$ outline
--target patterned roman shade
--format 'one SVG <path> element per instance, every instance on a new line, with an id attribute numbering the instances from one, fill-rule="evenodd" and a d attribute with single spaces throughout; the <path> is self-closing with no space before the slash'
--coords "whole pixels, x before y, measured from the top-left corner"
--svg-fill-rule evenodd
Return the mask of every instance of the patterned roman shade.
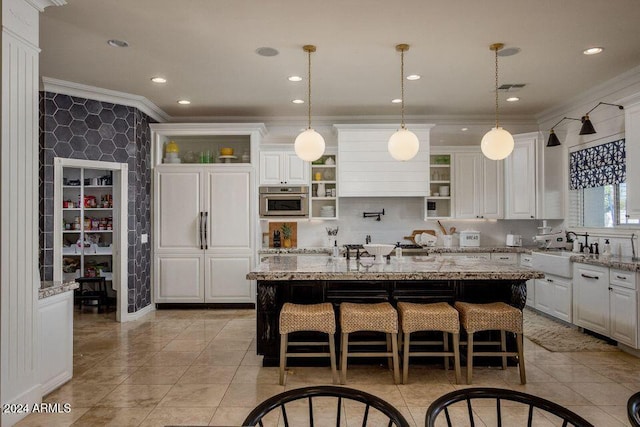
<path id="1" fill-rule="evenodd" d="M 573 190 L 622 183 L 626 181 L 626 166 L 625 139 L 620 139 L 615 141 L 577 151 L 570 153 L 569 165 L 570 175 L 570 189 Z"/>

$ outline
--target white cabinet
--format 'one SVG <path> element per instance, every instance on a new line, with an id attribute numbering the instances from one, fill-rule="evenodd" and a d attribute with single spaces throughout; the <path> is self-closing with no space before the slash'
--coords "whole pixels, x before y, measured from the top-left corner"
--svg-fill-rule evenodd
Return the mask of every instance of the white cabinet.
<path id="1" fill-rule="evenodd" d="M 333 220 L 338 219 L 338 202 L 337 169 L 336 154 L 327 150 L 325 154 L 311 164 L 311 183 L 309 203 L 309 217 L 312 219 L 318 219 Z"/>
<path id="2" fill-rule="evenodd" d="M 456 153 L 454 157 L 454 174 L 455 192 L 454 197 L 455 217 L 461 219 L 476 218 L 499 219 L 503 217 L 503 168 L 502 161 L 489 160 L 478 151 Z"/>
<path id="3" fill-rule="evenodd" d="M 627 203 L 627 215 L 632 218 L 640 218 L 640 103 L 625 107 L 625 139 L 626 161 Z"/>
<path id="4" fill-rule="evenodd" d="M 437 219 L 448 219 L 452 217 L 454 213 L 453 208 L 453 194 L 455 190 L 453 186 L 453 169 L 452 164 L 453 154 L 449 152 L 440 150 L 436 148 L 431 151 L 429 170 L 430 168 L 429 193 L 425 200 L 425 209 L 424 220 Z"/>
<path id="5" fill-rule="evenodd" d="M 505 219 L 532 219 L 536 217 L 536 197 L 537 193 L 536 166 L 536 148 L 538 141 L 538 132 L 518 135 L 514 135 L 515 144 L 513 152 L 505 160 L 505 176 L 504 180 L 505 192 Z"/>
<path id="6" fill-rule="evenodd" d="M 609 297 L 610 327 L 610 337 L 617 341 L 628 345 L 637 349 L 637 333 L 638 329 L 637 325 L 638 315 L 637 292 L 633 289 L 629 289 L 617 286 L 611 286 Z"/>
<path id="7" fill-rule="evenodd" d="M 387 149 L 389 137 L 398 130 L 398 125 L 334 125 L 338 130 L 338 181 L 341 197 L 425 197 L 429 195 L 429 131 L 432 125 L 421 125 L 414 124 L 406 126 L 419 137 L 420 147 L 417 154 L 413 159 L 406 161 L 398 161 L 392 158 Z"/>
<path id="8" fill-rule="evenodd" d="M 609 269 L 605 267 L 575 263 L 573 276 L 574 280 L 574 324 L 604 335 L 609 334 L 609 287 Z"/>
<path id="9" fill-rule="evenodd" d="M 567 322 L 572 322 L 573 317 L 572 302 L 572 283 L 570 279 L 546 274 L 544 279 L 536 279 L 534 282 L 534 300 L 533 307 L 540 311 Z"/>
<path id="10" fill-rule="evenodd" d="M 513 265 L 517 265 L 518 263 L 518 254 L 516 253 L 491 253 L 490 259 L 493 261 L 505 264 Z"/>
<path id="11" fill-rule="evenodd" d="M 41 394 L 44 396 L 71 379 L 73 374 L 73 290 L 38 300 L 38 319 L 40 351 L 39 358 L 39 377 L 41 385 Z"/>
<path id="12" fill-rule="evenodd" d="M 155 303 L 227 303 L 238 303 L 253 302 L 252 284 L 245 277 L 253 263 L 253 172 L 250 166 L 232 166 L 220 165 L 188 168 L 172 165 L 158 165 L 155 170 L 154 185 L 154 248 L 155 256 L 154 281 Z"/>
<path id="13" fill-rule="evenodd" d="M 530 307 L 535 307 L 535 279 L 531 279 L 526 281 L 527 292 L 526 305 Z M 520 265 L 527 267 L 532 267 L 533 259 L 532 255 L 524 253 L 520 254 Z"/>
<path id="14" fill-rule="evenodd" d="M 308 184 L 309 168 L 309 163 L 299 158 L 294 151 L 260 151 L 260 185 L 303 185 Z"/>

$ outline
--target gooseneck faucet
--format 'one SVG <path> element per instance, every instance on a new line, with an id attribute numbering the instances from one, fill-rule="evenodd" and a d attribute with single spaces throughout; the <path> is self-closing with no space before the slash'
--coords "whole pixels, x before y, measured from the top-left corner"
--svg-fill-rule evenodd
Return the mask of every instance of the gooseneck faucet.
<path id="1" fill-rule="evenodd" d="M 366 235 L 365 240 L 365 244 L 367 244 L 371 243 L 371 235 Z"/>

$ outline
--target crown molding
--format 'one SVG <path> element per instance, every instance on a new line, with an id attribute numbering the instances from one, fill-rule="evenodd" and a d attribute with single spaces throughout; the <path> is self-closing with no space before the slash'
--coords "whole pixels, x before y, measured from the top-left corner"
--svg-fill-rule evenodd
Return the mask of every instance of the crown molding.
<path id="1" fill-rule="evenodd" d="M 67 0 L 24 0 L 39 11 L 43 12 L 46 7 L 53 6 L 62 6 L 67 4 Z"/>
<path id="2" fill-rule="evenodd" d="M 177 122 L 160 123 L 150 124 L 150 128 L 155 131 L 168 131 L 176 135 L 207 135 L 211 134 L 238 135 L 244 135 L 248 132 L 258 132 L 261 137 L 267 135 L 267 127 L 262 123 L 246 122 L 248 123 L 214 123 L 210 122 L 188 123 L 180 123 L 179 127 L 175 126 Z"/>
<path id="3" fill-rule="evenodd" d="M 633 98 L 640 101 L 640 94 L 629 95 L 615 98 L 617 93 L 635 85 L 640 85 L 640 65 L 629 70 L 586 91 L 572 98 L 565 103 L 548 109 L 535 116 L 539 124 L 557 119 L 559 117 L 566 115 L 571 111 L 586 104 L 589 104 L 603 100 L 607 102 L 623 104 L 628 103 L 627 98 Z M 608 102 L 604 98 L 609 98 Z"/>
<path id="4" fill-rule="evenodd" d="M 105 102 L 129 106 L 136 108 L 158 122 L 166 122 L 172 120 L 170 116 L 157 106 L 146 98 L 142 96 L 76 83 L 42 76 L 43 89 L 48 92 L 58 93 L 62 94 Z"/>

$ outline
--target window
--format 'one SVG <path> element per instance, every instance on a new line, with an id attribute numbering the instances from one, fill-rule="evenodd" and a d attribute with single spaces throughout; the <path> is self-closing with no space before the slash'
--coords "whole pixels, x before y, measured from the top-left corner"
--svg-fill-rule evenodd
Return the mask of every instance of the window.
<path id="1" fill-rule="evenodd" d="M 568 220 L 569 226 L 599 227 L 612 227 L 629 224 L 639 224 L 639 220 L 631 220 L 626 217 L 626 203 L 627 199 L 626 186 L 626 168 L 625 139 L 619 140 L 577 151 L 570 153 L 570 166 L 569 216 Z"/>

